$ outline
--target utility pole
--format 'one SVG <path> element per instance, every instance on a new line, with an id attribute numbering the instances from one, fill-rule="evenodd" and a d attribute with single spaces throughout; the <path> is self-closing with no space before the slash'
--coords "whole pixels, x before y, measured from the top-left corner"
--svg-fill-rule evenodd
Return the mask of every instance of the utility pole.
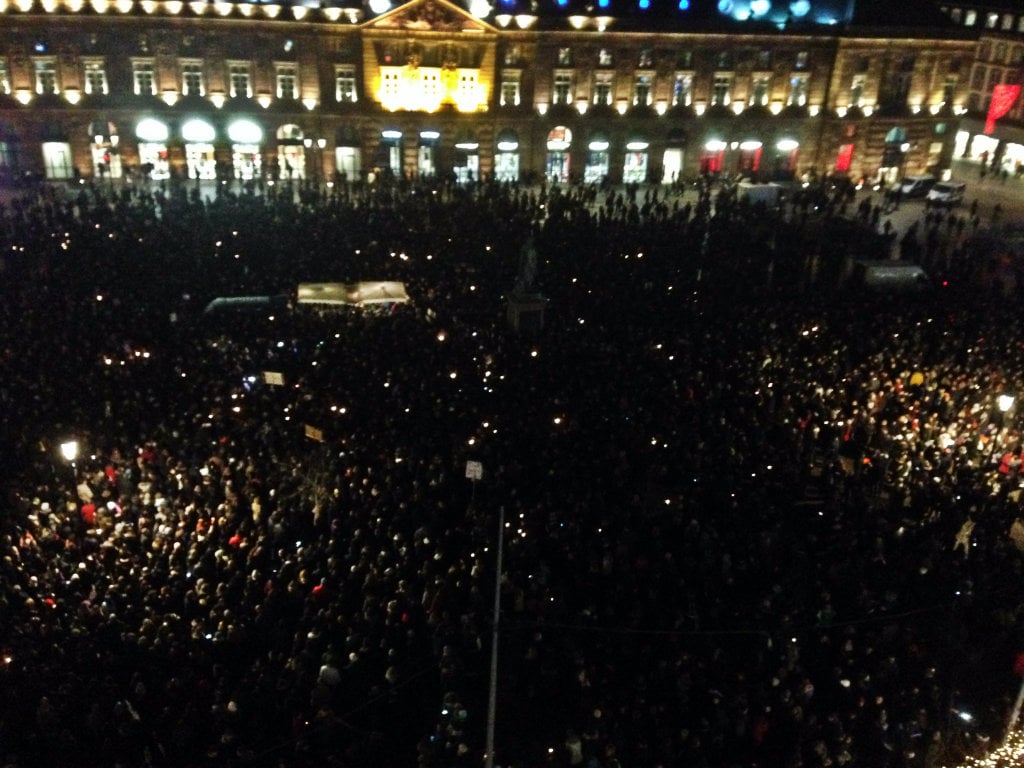
<path id="1" fill-rule="evenodd" d="M 489 692 L 485 754 L 485 768 L 494 768 L 494 750 L 496 711 L 496 700 L 498 669 L 498 653 L 500 612 L 501 608 L 501 582 L 503 562 L 504 514 L 504 507 L 500 506 L 499 511 L 493 617 Z"/>

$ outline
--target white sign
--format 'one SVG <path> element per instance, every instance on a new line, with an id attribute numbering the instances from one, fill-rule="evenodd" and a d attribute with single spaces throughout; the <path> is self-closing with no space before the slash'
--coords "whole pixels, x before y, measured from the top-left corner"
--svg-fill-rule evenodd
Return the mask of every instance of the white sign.
<path id="1" fill-rule="evenodd" d="M 469 479 L 475 481 L 481 480 L 483 475 L 483 466 L 481 462 L 469 460 L 466 464 L 466 471 L 465 476 Z"/>
<path id="2" fill-rule="evenodd" d="M 267 385 L 278 386 L 284 386 L 285 382 L 283 372 L 265 371 L 263 375 L 264 377 L 264 381 Z"/>

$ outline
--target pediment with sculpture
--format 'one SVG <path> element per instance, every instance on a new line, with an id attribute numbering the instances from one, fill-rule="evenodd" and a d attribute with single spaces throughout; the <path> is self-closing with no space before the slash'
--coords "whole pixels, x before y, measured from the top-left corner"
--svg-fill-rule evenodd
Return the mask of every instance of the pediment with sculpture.
<path id="1" fill-rule="evenodd" d="M 393 30 L 398 29 L 402 30 L 451 33 L 458 32 L 474 32 L 478 33 L 494 31 L 490 26 L 474 17 L 458 6 L 444 0 L 414 0 L 367 22 L 364 26 L 368 29 Z"/>

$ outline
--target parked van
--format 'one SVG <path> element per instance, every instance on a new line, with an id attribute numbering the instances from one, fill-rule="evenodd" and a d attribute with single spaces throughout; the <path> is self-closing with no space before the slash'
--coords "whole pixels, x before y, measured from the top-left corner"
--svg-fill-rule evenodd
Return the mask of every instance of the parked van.
<path id="1" fill-rule="evenodd" d="M 936 177 L 926 174 L 920 175 L 908 176 L 902 180 L 899 187 L 901 194 L 905 197 L 924 197 L 932 188 L 937 182 Z"/>
<path id="2" fill-rule="evenodd" d="M 962 182 L 950 181 L 935 184 L 927 194 L 926 198 L 926 202 L 933 205 L 944 206 L 951 206 L 959 204 L 964 201 L 966 189 L 966 184 Z"/>
<path id="3" fill-rule="evenodd" d="M 889 260 L 866 260 L 855 262 L 851 278 L 853 285 L 874 291 L 887 292 L 915 292 L 927 289 L 931 284 L 928 274 L 918 265 L 909 262 Z"/>

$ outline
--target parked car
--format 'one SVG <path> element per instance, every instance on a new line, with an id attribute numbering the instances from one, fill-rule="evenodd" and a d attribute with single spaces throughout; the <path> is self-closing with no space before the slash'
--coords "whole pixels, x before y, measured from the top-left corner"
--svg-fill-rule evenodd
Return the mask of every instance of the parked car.
<path id="1" fill-rule="evenodd" d="M 943 206 L 953 206 L 962 203 L 965 197 L 966 188 L 966 184 L 962 182 L 950 181 L 935 184 L 928 192 L 926 198 L 926 202 L 932 205 Z"/>
<path id="2" fill-rule="evenodd" d="M 937 182 L 936 177 L 926 174 L 909 176 L 902 180 L 899 187 L 901 194 L 905 197 L 924 197 L 932 188 Z"/>

